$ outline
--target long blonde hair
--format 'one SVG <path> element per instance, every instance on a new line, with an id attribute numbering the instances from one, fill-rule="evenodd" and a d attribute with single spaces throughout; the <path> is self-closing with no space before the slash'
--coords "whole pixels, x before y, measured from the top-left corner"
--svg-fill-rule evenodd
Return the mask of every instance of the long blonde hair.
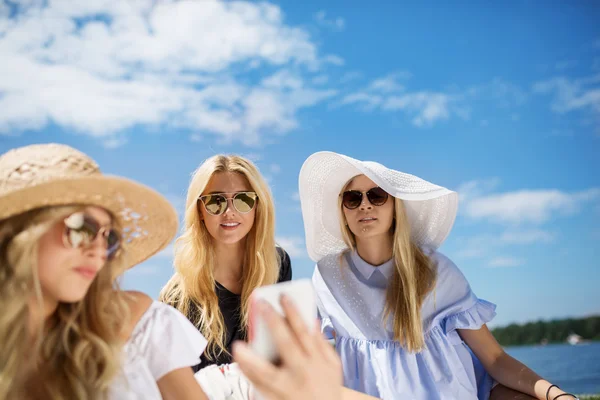
<path id="1" fill-rule="evenodd" d="M 29 301 L 34 293 L 39 306 L 43 303 L 37 271 L 38 251 L 38 241 L 50 228 L 70 214 L 84 208 L 68 206 L 37 209 L 0 222 L 0 336 L 3 349 L 0 353 L 0 398 L 102 399 L 107 397 L 107 390 L 120 365 L 120 354 L 123 343 L 120 337 L 123 315 L 128 313 L 113 278 L 113 271 L 120 268 L 121 257 L 117 257 L 105 265 L 92 283 L 84 299 L 76 303 L 59 303 L 58 308 L 35 333 L 29 331 Z"/>
<path id="2" fill-rule="evenodd" d="M 234 155 L 216 155 L 206 160 L 194 173 L 188 189 L 183 233 L 176 241 L 175 246 L 174 267 L 175 273 L 160 293 L 160 300 L 175 307 L 190 319 L 208 341 L 208 346 L 205 354 L 208 359 L 213 359 L 226 352 L 224 319 L 219 307 L 214 278 L 215 256 L 211 237 L 200 217 L 198 201 L 214 173 L 230 172 L 238 173 L 244 176 L 258 196 L 254 223 L 246 239 L 245 258 L 243 263 L 241 303 L 241 327 L 245 330 L 248 323 L 248 310 L 250 293 L 257 287 L 277 282 L 280 262 L 275 243 L 275 218 L 274 205 L 269 188 L 254 164 L 245 158 Z"/>
<path id="3" fill-rule="evenodd" d="M 411 352 L 418 352 L 424 348 L 424 337 L 423 324 L 421 318 L 421 307 L 427 295 L 435 286 L 437 275 L 436 267 L 432 261 L 411 238 L 410 226 L 402 200 L 389 195 L 394 202 L 394 221 L 392 225 L 390 235 L 393 235 L 392 246 L 392 256 L 394 260 L 395 268 L 386 293 L 386 299 L 383 320 L 387 321 L 391 317 L 393 325 L 394 340 L 398 341 L 404 348 Z M 340 217 L 342 235 L 345 243 L 352 250 L 356 249 L 356 240 L 355 236 L 345 222 L 341 195 L 338 202 L 338 210 Z M 352 180 L 344 186 L 343 192 Z"/>

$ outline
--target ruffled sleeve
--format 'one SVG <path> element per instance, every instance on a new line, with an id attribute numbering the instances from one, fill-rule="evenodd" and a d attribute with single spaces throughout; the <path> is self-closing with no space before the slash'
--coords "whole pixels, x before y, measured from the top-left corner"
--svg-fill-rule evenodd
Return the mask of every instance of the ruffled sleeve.
<path id="1" fill-rule="evenodd" d="M 438 252 L 430 255 L 437 264 L 438 277 L 436 287 L 429 300 L 424 306 L 423 313 L 424 320 L 430 321 L 431 326 L 440 326 L 446 335 L 459 341 L 460 339 L 455 331 L 459 329 L 478 329 L 485 324 L 491 321 L 496 315 L 495 309 L 496 305 L 477 297 L 460 269 L 448 258 Z"/>
<path id="2" fill-rule="evenodd" d="M 465 310 L 449 316 L 445 320 L 445 324 L 444 329 L 446 333 L 448 333 L 457 329 L 478 329 L 482 326 L 490 321 L 495 317 L 496 313 L 495 311 L 496 305 L 485 300 L 478 299 L 476 303 L 471 307 Z"/>
<path id="3" fill-rule="evenodd" d="M 145 360 L 151 373 L 156 381 L 171 371 L 186 367 L 191 367 L 200 363 L 200 357 L 207 345 L 207 341 L 188 319 L 171 306 L 155 301 L 149 310 L 145 313 L 136 326 L 130 340 L 131 344 L 135 346 Z"/>

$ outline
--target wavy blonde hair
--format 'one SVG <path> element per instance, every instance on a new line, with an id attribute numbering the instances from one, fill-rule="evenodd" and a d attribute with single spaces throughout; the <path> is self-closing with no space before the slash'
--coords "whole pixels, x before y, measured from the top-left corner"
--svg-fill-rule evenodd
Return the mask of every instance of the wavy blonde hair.
<path id="1" fill-rule="evenodd" d="M 37 271 L 38 241 L 52 227 L 74 212 L 81 211 L 84 207 L 67 206 L 38 209 L 4 220 L 0 223 L 0 334 L 3 349 L 0 353 L 0 399 L 24 398 L 29 399 L 103 399 L 107 397 L 107 390 L 120 366 L 120 355 L 123 343 L 120 335 L 123 317 L 127 313 L 126 306 L 113 279 L 113 271 L 121 267 L 120 255 L 107 263 L 92 283 L 84 299 L 76 303 L 59 303 L 58 308 L 35 333 L 29 329 L 29 301 L 34 294 L 39 307 L 43 304 L 41 287 Z"/>
<path id="2" fill-rule="evenodd" d="M 216 155 L 206 160 L 194 173 L 188 188 L 183 233 L 176 241 L 175 246 L 174 267 L 175 273 L 160 293 L 160 300 L 175 307 L 186 316 L 208 340 L 208 344 L 205 356 L 212 360 L 227 351 L 225 343 L 225 326 L 223 317 L 219 307 L 214 278 L 215 255 L 211 236 L 200 218 L 199 199 L 214 174 L 228 172 L 237 173 L 245 177 L 258 196 L 254 223 L 246 239 L 245 258 L 243 263 L 241 303 L 241 327 L 245 330 L 248 324 L 249 298 L 253 290 L 260 286 L 276 283 L 279 276 L 280 261 L 275 242 L 275 219 L 274 204 L 268 186 L 255 165 L 245 158 L 235 155 Z"/>
<path id="3" fill-rule="evenodd" d="M 436 265 L 411 238 L 410 226 L 402 200 L 389 195 L 394 202 L 394 220 L 390 232 L 392 236 L 392 255 L 395 265 L 394 272 L 387 289 L 383 320 L 386 321 L 391 317 L 393 325 L 394 340 L 398 341 L 404 348 L 411 352 L 418 352 L 425 347 L 423 326 L 421 318 L 421 307 L 426 297 L 435 286 L 437 275 Z M 356 239 L 346 223 L 342 207 L 342 194 L 354 178 L 345 184 L 339 196 L 338 204 L 343 240 L 352 252 L 356 247 Z"/>

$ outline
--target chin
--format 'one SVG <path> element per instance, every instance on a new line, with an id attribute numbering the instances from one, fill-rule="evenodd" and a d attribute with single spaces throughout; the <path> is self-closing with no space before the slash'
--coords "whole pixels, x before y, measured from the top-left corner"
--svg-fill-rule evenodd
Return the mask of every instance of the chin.
<path id="1" fill-rule="evenodd" d="M 218 241 L 224 244 L 235 244 L 243 240 L 246 235 L 240 235 L 236 234 L 235 236 L 224 235 L 220 235 Z"/>
<path id="2" fill-rule="evenodd" d="M 85 290 L 74 290 L 67 293 L 62 293 L 59 297 L 59 302 L 64 303 L 75 303 L 79 302 L 83 300 L 87 294 L 89 288 L 85 288 Z"/>
<path id="3" fill-rule="evenodd" d="M 381 236 L 388 234 L 388 230 L 375 229 L 371 229 L 367 228 L 367 230 L 365 231 L 361 230 L 363 229 L 358 229 L 358 231 L 353 233 L 355 237 L 360 239 L 360 238 L 364 239 Z"/>

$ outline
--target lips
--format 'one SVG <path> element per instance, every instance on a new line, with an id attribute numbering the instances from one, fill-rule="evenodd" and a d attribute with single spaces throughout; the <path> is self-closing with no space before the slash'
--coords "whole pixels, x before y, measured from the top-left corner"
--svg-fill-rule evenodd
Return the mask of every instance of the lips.
<path id="1" fill-rule="evenodd" d="M 235 222 L 231 221 L 232 222 L 225 222 L 220 224 L 220 227 L 225 230 L 234 230 L 241 225 L 239 222 Z"/>
<path id="2" fill-rule="evenodd" d="M 373 217 L 364 217 L 360 219 L 359 218 L 359 222 L 372 222 L 377 220 L 377 218 Z"/>
<path id="3" fill-rule="evenodd" d="M 75 273 L 76 272 L 83 277 L 87 279 L 93 280 L 97 274 L 98 270 L 96 268 L 83 266 L 81 267 L 74 268 Z"/>
<path id="4" fill-rule="evenodd" d="M 236 222 L 226 222 L 228 223 L 224 223 L 220 224 L 221 226 L 228 227 L 235 227 L 240 225 L 240 223 Z"/>

